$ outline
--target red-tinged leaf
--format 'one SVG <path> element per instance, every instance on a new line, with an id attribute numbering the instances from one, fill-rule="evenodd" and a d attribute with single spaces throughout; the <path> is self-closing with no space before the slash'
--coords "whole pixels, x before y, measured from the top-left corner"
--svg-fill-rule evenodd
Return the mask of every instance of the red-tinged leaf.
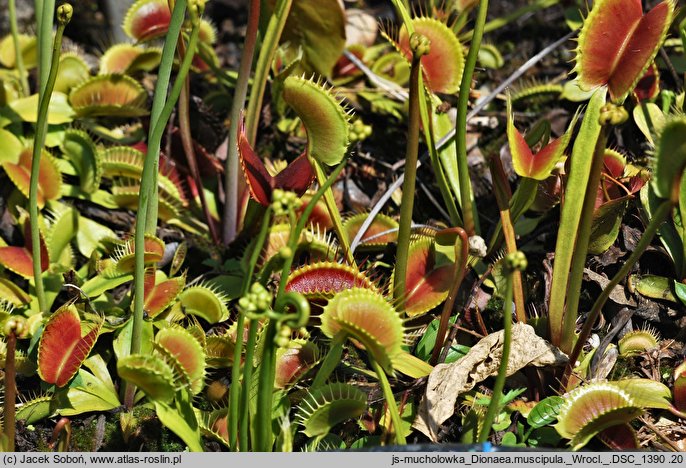
<path id="1" fill-rule="evenodd" d="M 306 153 L 303 153 L 278 174 L 273 178 L 273 188 L 278 188 L 284 190 L 295 192 L 298 196 L 302 196 L 312 183 L 315 175 Z"/>
<path id="2" fill-rule="evenodd" d="M 82 337 L 82 326 L 78 311 L 72 303 L 63 306 L 54 313 L 47 322 L 40 339 L 38 354 L 38 372 L 42 380 L 60 387 L 65 386 L 77 372 L 83 362 L 89 354 L 97 339 L 101 328 L 101 323 L 94 324 L 86 334 Z"/>
<path id="3" fill-rule="evenodd" d="M 178 370 L 188 381 L 193 394 L 197 394 L 202 390 L 205 372 L 205 356 L 200 343 L 191 333 L 184 329 L 180 328 L 166 328 L 159 331 L 156 337 L 156 341 L 163 353 L 172 358 Z"/>
<path id="4" fill-rule="evenodd" d="M 410 317 L 418 316 L 427 312 L 443 302 L 447 296 L 454 277 L 454 265 L 449 263 L 436 268 L 435 261 L 435 251 L 432 239 L 425 238 L 414 242 L 410 245 L 406 279 L 406 289 L 403 294 L 405 314 Z"/>
<path id="5" fill-rule="evenodd" d="M 29 279 L 34 277 L 33 266 L 33 260 L 30 252 L 26 248 L 22 247 L 6 246 L 8 247 L 0 247 L 0 264 L 17 274 L 25 278 Z"/>
<path id="6" fill-rule="evenodd" d="M 51 155 L 47 151 L 43 151 L 41 157 L 40 164 L 37 199 L 38 207 L 42 209 L 45 204 L 46 200 L 55 200 L 59 198 L 61 194 L 61 174 L 57 168 Z M 25 148 L 20 155 L 19 161 L 15 164 L 6 162 L 1 165 L 14 184 L 25 197 L 29 198 L 30 178 L 32 163 L 32 148 Z"/>
<path id="7" fill-rule="evenodd" d="M 675 368 L 674 374 L 673 399 L 675 408 L 682 412 L 686 412 L 686 361 Z"/>
<path id="8" fill-rule="evenodd" d="M 323 199 L 319 199 L 315 205 L 308 219 L 307 224 L 319 229 L 323 233 L 334 226 L 334 223 Z M 307 192 L 301 199 L 301 204 L 296 210 L 296 215 L 301 216 L 312 198 Z"/>
<path id="9" fill-rule="evenodd" d="M 246 180 L 251 196 L 263 206 L 267 206 L 271 203 L 272 188 L 274 184 L 272 176 L 268 173 L 264 164 L 251 147 L 243 131 L 240 131 L 238 142 L 240 160 Z"/>
<path id="10" fill-rule="evenodd" d="M 127 75 L 109 74 L 95 76 L 82 83 L 70 91 L 69 100 L 76 113 L 83 117 L 95 117 L 99 116 L 114 117 L 138 117 L 149 114 L 149 110 L 146 104 L 148 97 L 146 90 L 141 84 Z"/>
<path id="11" fill-rule="evenodd" d="M 535 179 L 541 181 L 547 179 L 555 166 L 562 157 L 569 142 L 571 132 L 569 131 L 559 138 L 552 141 L 535 154 L 531 150 L 522 134 L 518 131 L 514 124 L 514 118 L 511 106 L 511 102 L 508 98 L 507 107 L 508 118 L 507 127 L 507 134 L 514 170 L 521 177 L 526 177 Z M 576 115 L 570 124 L 570 130 L 574 127 L 576 120 Z"/>
<path id="12" fill-rule="evenodd" d="M 620 178 L 624 175 L 624 171 L 626 166 L 626 160 L 624 156 L 620 153 L 612 150 L 606 149 L 603 158 L 604 171 L 612 177 L 616 179 Z"/>
<path id="13" fill-rule="evenodd" d="M 322 298 L 330 298 L 336 293 L 354 287 L 372 289 L 376 290 L 376 286 L 373 283 L 366 275 L 347 265 L 330 262 L 321 262 L 309 265 L 306 265 L 295 270 L 288 277 L 286 286 L 286 290 L 299 292 L 309 298 L 313 297 Z"/>
<path id="14" fill-rule="evenodd" d="M 598 434 L 599 439 L 612 450 L 635 450 L 639 448 L 639 444 L 634 429 L 628 424 L 620 424 L 607 428 Z"/>
<path id="15" fill-rule="evenodd" d="M 421 34 L 430 40 L 430 52 L 421 58 L 422 68 L 429 88 L 435 92 L 451 94 L 456 92 L 459 88 L 464 65 L 463 47 L 451 29 L 436 19 L 424 17 L 412 19 L 412 24 L 416 33 Z M 398 46 L 402 53 L 410 60 L 412 56 L 409 35 L 404 25 L 399 32 Z"/>
<path id="16" fill-rule="evenodd" d="M 639 175 L 634 175 L 636 176 L 631 177 L 629 181 L 629 193 L 634 194 L 640 191 L 645 184 L 648 181 Z"/>
<path id="17" fill-rule="evenodd" d="M 640 0 L 600 0 L 594 3 L 593 9 L 584 23 L 579 39 L 579 47 L 577 53 L 577 70 L 581 87 L 587 89 L 607 85 L 611 99 L 615 101 L 622 101 L 634 87 L 654 58 L 672 20 L 675 5 L 673 0 L 666 0 L 656 6 L 644 16 Z"/>
<path id="18" fill-rule="evenodd" d="M 377 214 L 372 222 L 361 238 L 361 244 L 373 246 L 382 246 L 392 242 L 396 242 L 398 233 L 398 223 L 393 218 L 381 214 Z M 353 240 L 368 217 L 368 213 L 360 213 L 345 220 L 343 224 L 344 229 L 349 239 Z"/>
<path id="19" fill-rule="evenodd" d="M 34 278 L 33 265 L 33 258 L 31 233 L 29 224 L 27 221 L 24 226 L 24 231 L 25 247 L 20 247 L 8 246 L 0 247 L 0 264 L 23 277 L 29 279 Z M 49 256 L 44 237 L 40 234 L 41 254 L 41 271 L 44 272 L 49 268 Z"/>
<path id="20" fill-rule="evenodd" d="M 124 25 L 124 30 L 128 36 L 138 41 L 146 41 L 164 35 L 168 29 L 171 18 L 171 12 L 169 8 L 167 0 L 139 0 L 130 7 L 125 18 Z"/>
<path id="21" fill-rule="evenodd" d="M 317 362 L 319 353 L 316 345 L 312 342 L 297 340 L 292 340 L 287 348 L 281 348 L 277 349 L 275 380 L 274 384 L 276 388 L 283 388 L 295 384 L 302 375 Z"/>
<path id="22" fill-rule="evenodd" d="M 671 23 L 674 8 L 674 4 L 671 0 L 667 0 L 657 5 L 641 19 L 626 45 L 622 54 L 610 79 L 609 86 L 610 95 L 614 99 L 618 99 L 623 96 L 634 87 L 638 79 L 642 77 L 646 69 L 654 58 Z"/>
<path id="23" fill-rule="evenodd" d="M 144 309 L 150 318 L 154 318 L 169 307 L 175 300 L 185 285 L 185 277 L 180 277 L 172 278 L 161 282 L 156 285 L 154 275 L 152 275 L 152 285 L 146 275 L 146 287 L 144 305 Z"/>
<path id="24" fill-rule="evenodd" d="M 135 239 L 131 238 L 115 252 L 115 257 L 117 268 L 120 272 L 131 272 L 134 270 L 135 258 Z M 146 265 L 154 264 L 162 260 L 164 254 L 165 244 L 161 239 L 147 234 L 144 241 L 144 261 Z"/>
<path id="25" fill-rule="evenodd" d="M 660 91 L 660 80 L 659 71 L 654 61 L 648 68 L 641 79 L 637 83 L 633 91 L 634 95 L 638 101 L 651 100 L 656 98 Z"/>
<path id="26" fill-rule="evenodd" d="M 252 197 L 262 205 L 266 207 L 270 204 L 274 188 L 295 192 L 301 197 L 309 187 L 314 179 L 314 174 L 306 153 L 303 153 L 278 174 L 274 177 L 269 174 L 263 162 L 251 147 L 243 131 L 241 130 L 238 139 L 239 154 L 242 168 Z"/>

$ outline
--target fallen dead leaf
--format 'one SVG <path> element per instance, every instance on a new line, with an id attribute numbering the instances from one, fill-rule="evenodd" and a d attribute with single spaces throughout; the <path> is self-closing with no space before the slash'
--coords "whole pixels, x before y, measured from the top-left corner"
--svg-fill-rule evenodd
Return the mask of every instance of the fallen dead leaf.
<path id="1" fill-rule="evenodd" d="M 503 345 L 503 330 L 485 337 L 472 347 L 466 356 L 451 364 L 438 364 L 429 375 L 426 393 L 420 404 L 418 416 L 412 427 L 427 435 L 436 443 L 440 425 L 454 414 L 456 402 L 459 395 L 472 389 L 477 383 L 497 374 Z M 507 370 L 508 377 L 526 366 L 560 366 L 568 362 L 568 357 L 557 348 L 535 334 L 533 327 L 520 323 L 513 325 L 511 350 Z"/>
<path id="2" fill-rule="evenodd" d="M 636 307 L 636 301 L 626 295 L 623 285 L 617 285 L 612 290 L 610 294 L 609 299 L 617 304 L 627 306 Z M 610 283 L 609 279 L 587 268 L 584 268 L 584 279 L 592 281 L 599 285 L 603 289 Z"/>

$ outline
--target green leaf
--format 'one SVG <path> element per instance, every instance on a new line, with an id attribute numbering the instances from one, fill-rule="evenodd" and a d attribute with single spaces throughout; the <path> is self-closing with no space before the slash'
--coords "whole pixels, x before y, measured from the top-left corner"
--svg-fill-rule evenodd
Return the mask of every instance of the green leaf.
<path id="1" fill-rule="evenodd" d="M 416 379 L 428 376 L 434 368 L 425 361 L 406 352 L 403 352 L 393 358 L 392 361 L 393 368 L 399 372 L 408 376 Z"/>
<path id="2" fill-rule="evenodd" d="M 529 437 L 527 441 L 530 447 L 554 447 L 561 441 L 561 437 L 557 431 L 552 427 L 545 426 L 547 427 L 542 427 L 533 431 Z"/>
<path id="3" fill-rule="evenodd" d="M 341 383 L 332 383 L 310 391 L 300 404 L 296 419 L 304 427 L 303 431 L 308 437 L 325 436 L 337 424 L 346 420 L 360 416 L 367 407 L 367 397 L 362 391 L 353 386 Z"/>
<path id="4" fill-rule="evenodd" d="M 79 130 L 69 129 L 65 133 L 61 148 L 62 152 L 72 163 L 76 169 L 79 178 L 81 190 L 88 194 L 93 193 L 99 188 L 100 181 L 102 174 L 102 165 L 100 161 L 97 157 L 97 149 L 94 143 L 88 134 Z"/>
<path id="5" fill-rule="evenodd" d="M 129 355 L 131 347 L 131 340 L 133 325 L 133 320 L 128 320 L 126 324 L 118 331 L 113 343 L 113 349 L 118 361 Z M 153 328 L 151 322 L 145 321 L 143 324 L 141 342 L 141 354 L 151 354 L 153 347 Z"/>
<path id="6" fill-rule="evenodd" d="M 301 48 L 303 52 L 303 59 L 301 63 L 306 72 L 315 72 L 323 76 L 329 76 L 334 66 L 340 57 L 345 46 L 345 15 L 338 0 L 319 0 L 315 1 L 294 1 L 281 37 L 281 43 L 287 43 L 292 55 L 296 55 Z M 273 6 L 275 2 L 272 0 L 268 3 Z"/>
<path id="7" fill-rule="evenodd" d="M 665 123 L 658 142 L 656 152 L 656 162 L 655 169 L 653 173 L 652 184 L 654 190 L 657 196 L 663 198 L 669 198 L 672 194 L 673 187 L 681 178 L 686 162 L 686 117 L 679 117 Z"/>
<path id="8" fill-rule="evenodd" d="M 527 418 L 527 421 L 530 426 L 534 428 L 540 428 L 549 424 L 557 420 L 557 416 L 560 408 L 564 402 L 564 398 L 554 395 L 553 395 L 538 402 L 532 409 Z"/>
<path id="9" fill-rule="evenodd" d="M 102 381 L 86 370 L 80 369 L 77 375 L 72 381 L 66 391 L 62 390 L 56 394 L 57 406 L 56 413 L 65 416 L 70 416 L 89 412 L 104 411 L 108 411 L 120 406 L 119 399 L 117 393 L 112 391 L 108 384 Z"/>
<path id="10" fill-rule="evenodd" d="M 0 163 L 8 162 L 16 165 L 19 161 L 23 146 L 20 140 L 12 133 L 4 129 L 0 128 Z"/>
<path id="11" fill-rule="evenodd" d="M 681 302 L 685 305 L 686 305 L 686 284 L 676 281 L 674 281 L 674 288 L 676 295 Z"/>
<path id="12" fill-rule="evenodd" d="M 97 222 L 85 217 L 78 217 L 78 229 L 76 235 L 76 244 L 79 251 L 83 256 L 89 258 L 95 250 L 101 249 L 103 241 L 108 240 L 116 240 L 118 238 L 115 232 L 109 228 Z"/>
<path id="13" fill-rule="evenodd" d="M 518 443 L 517 440 L 516 435 L 512 432 L 506 432 L 503 436 L 501 440 L 501 444 L 504 446 L 524 446 L 526 445 L 522 443 Z"/>
<path id="14" fill-rule="evenodd" d="M 665 123 L 665 117 L 662 111 L 655 103 L 647 102 L 643 102 L 639 105 L 635 106 L 632 112 L 634 121 L 651 145 L 654 145 L 654 136 L 661 130 Z"/>
<path id="15" fill-rule="evenodd" d="M 84 283 L 81 289 L 88 297 L 96 297 L 125 283 L 133 280 L 133 274 L 124 274 L 120 276 L 112 277 L 107 277 L 102 274 L 98 274 Z"/>
<path id="16" fill-rule="evenodd" d="M 618 236 L 621 225 L 622 218 L 625 212 L 628 202 L 628 197 L 622 197 L 622 198 L 609 201 L 600 206 L 594 213 L 588 250 L 589 254 L 602 254 L 613 245 Z"/>
<path id="17" fill-rule="evenodd" d="M 283 98 L 301 119 L 307 131 L 308 141 L 308 155 L 319 162 L 331 166 L 340 163 L 346 154 L 349 142 L 349 125 L 348 116 L 345 109 L 331 92 L 315 82 L 301 78 L 290 76 L 284 81 L 283 92 Z"/>
<path id="18" fill-rule="evenodd" d="M 76 114 L 69 104 L 66 95 L 55 91 L 51 96 L 48 112 L 47 122 L 51 125 L 57 125 L 72 122 Z M 36 123 L 37 119 L 38 101 L 38 93 L 28 97 L 19 99 L 14 101 L 9 104 L 10 108 L 22 118 L 25 122 Z"/>
<path id="19" fill-rule="evenodd" d="M 579 132 L 573 147 L 571 158 L 571 166 L 565 190 L 565 202 L 561 211 L 561 216 L 555 251 L 555 261 L 549 305 L 550 335 L 553 342 L 559 344 L 562 340 L 565 302 L 567 297 L 567 291 L 573 255 L 586 255 L 570 249 L 568 245 L 575 245 L 587 187 L 596 146 L 601 130 L 599 120 L 601 109 L 606 104 L 606 87 L 600 87 L 593 95 L 586 110 Z"/>
<path id="20" fill-rule="evenodd" d="M 182 391 L 180 396 L 176 399 L 174 408 L 167 404 L 156 401 L 154 402 L 156 413 L 162 424 L 168 428 L 183 440 L 191 451 L 196 452 L 203 452 L 202 441 L 199 426 L 196 415 L 190 402 L 191 399 L 187 391 Z"/>

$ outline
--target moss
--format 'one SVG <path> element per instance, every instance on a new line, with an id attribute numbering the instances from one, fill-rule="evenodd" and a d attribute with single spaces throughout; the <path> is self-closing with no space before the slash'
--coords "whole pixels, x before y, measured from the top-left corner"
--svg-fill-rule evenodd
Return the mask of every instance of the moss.
<path id="1" fill-rule="evenodd" d="M 82 422 L 72 421 L 72 430 L 70 446 L 70 451 L 93 451 L 95 444 L 94 436 L 96 432 L 97 418 L 95 417 L 89 417 Z"/>

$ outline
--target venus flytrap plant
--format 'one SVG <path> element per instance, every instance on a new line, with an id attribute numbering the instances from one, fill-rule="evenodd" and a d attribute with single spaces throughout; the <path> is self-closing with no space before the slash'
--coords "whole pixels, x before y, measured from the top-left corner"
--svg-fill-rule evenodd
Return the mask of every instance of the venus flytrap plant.
<path id="1" fill-rule="evenodd" d="M 606 104 L 606 97 L 620 104 L 632 90 L 652 61 L 665 36 L 673 15 L 674 1 L 665 0 L 644 16 L 640 1 L 601 0 L 595 3 L 581 30 L 575 68 L 582 89 L 596 89 L 590 101 L 572 152 L 571 166 L 556 247 L 556 255 L 549 307 L 550 340 L 567 352 L 572 351 L 583 271 L 592 226 L 594 206 L 602 169 L 609 126 L 625 122 L 627 115 L 626 111 L 614 103 Z M 570 239 L 575 248 L 569 249 Z"/>
<path id="2" fill-rule="evenodd" d="M 261 284 L 255 283 L 248 293 L 246 285 L 251 276 L 247 276 L 244 285 L 244 297 L 239 303 L 241 314 L 250 319 L 250 325 L 243 369 L 242 389 L 239 395 L 232 394 L 232 402 L 240 398 L 243 410 L 238 413 L 231 412 L 229 416 L 230 440 L 235 440 L 234 430 L 238 430 L 239 447 L 241 451 L 248 451 L 251 431 L 255 433 L 253 449 L 264 451 L 270 450 L 272 445 L 271 422 L 273 392 L 276 373 L 276 347 L 286 344 L 286 336 L 291 334 L 287 330 L 296 329 L 305 325 L 309 316 L 309 303 L 299 292 L 287 291 L 287 276 L 291 269 L 300 234 L 320 198 L 329 190 L 346 164 L 344 158 L 311 198 L 309 202 L 297 220 L 294 211 L 297 200 L 297 194 L 269 188 L 268 200 L 272 200 L 265 213 L 257 244 L 251 256 L 250 270 L 254 272 L 254 267 L 262 251 L 261 245 L 265 242 L 272 211 L 274 215 L 287 216 L 290 220 L 290 231 L 287 246 L 281 249 L 279 254 L 282 261 L 282 279 L 271 307 L 272 297 Z M 264 343 L 260 362 L 256 413 L 252 423 L 249 423 L 248 410 L 252 386 L 253 358 L 258 329 L 259 320 L 268 320 L 262 331 L 261 339 Z M 269 262 L 264 266 L 271 269 L 278 265 Z M 270 275 L 263 272 L 260 276 L 266 279 Z M 286 312 L 293 306 L 295 313 Z M 235 356 L 239 356 L 239 352 L 235 349 Z M 240 371 L 233 370 L 234 375 Z"/>
<path id="3" fill-rule="evenodd" d="M 295 112 L 301 120 L 307 132 L 308 139 L 306 152 L 314 173 L 320 186 L 324 185 L 328 176 L 325 167 L 339 164 L 345 157 L 349 143 L 349 134 L 350 130 L 349 115 L 340 102 L 325 88 L 308 80 L 289 76 L 284 80 L 282 95 L 284 100 Z M 351 265 L 355 263 L 345 231 L 342 225 L 342 220 L 334 199 L 333 190 L 327 190 L 324 194 L 324 200 L 346 259 Z"/>
<path id="4" fill-rule="evenodd" d="M 381 294 L 372 290 L 361 288 L 351 288 L 336 294 L 328 303 L 324 309 L 321 328 L 325 335 L 333 339 L 329 353 L 310 388 L 317 389 L 334 369 L 342 344 L 350 338 L 356 346 L 364 348 L 367 352 L 367 357 L 379 381 L 389 412 L 396 443 L 404 446 L 406 442 L 401 430 L 400 416 L 395 399 L 386 374 L 394 375 L 393 362 L 402 352 L 401 346 L 404 334 L 402 322 L 397 311 Z"/>
<path id="5" fill-rule="evenodd" d="M 684 142 L 684 131 L 686 127 L 686 120 L 682 117 L 667 122 L 661 133 L 656 150 L 656 160 L 651 187 L 656 196 L 663 200 L 653 212 L 650 220 L 633 252 L 603 290 L 594 303 L 575 344 L 571 350 L 569 364 L 566 369 L 562 382 L 564 387 L 567 383 L 577 359 L 581 353 L 583 345 L 590 336 L 594 325 L 613 288 L 619 284 L 628 274 L 650 244 L 654 236 L 671 213 L 675 206 L 683 205 L 686 201 L 686 185 L 684 185 L 684 167 L 686 167 L 686 152 Z"/>

